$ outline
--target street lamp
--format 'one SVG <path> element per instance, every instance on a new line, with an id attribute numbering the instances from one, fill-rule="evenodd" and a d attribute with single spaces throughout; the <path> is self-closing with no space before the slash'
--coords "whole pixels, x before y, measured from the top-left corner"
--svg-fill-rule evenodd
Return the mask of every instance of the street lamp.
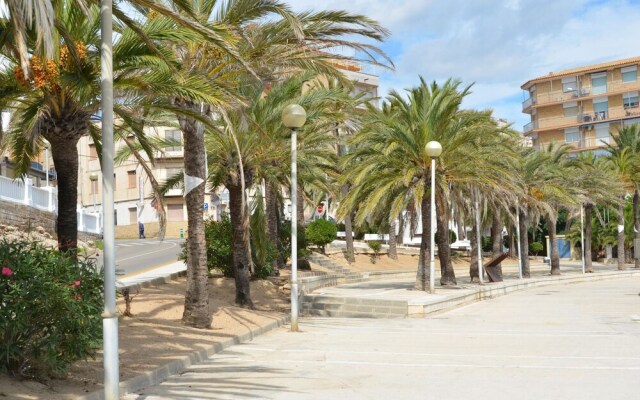
<path id="1" fill-rule="evenodd" d="M 440 143 L 436 141 L 431 141 L 426 144 L 426 153 L 431 159 L 431 198 L 430 241 L 430 274 L 429 289 L 430 293 L 435 293 L 435 242 L 436 220 L 435 191 L 435 178 L 436 158 L 440 156 L 442 152 L 442 147 Z"/>
<path id="2" fill-rule="evenodd" d="M 96 200 L 97 184 L 98 174 L 94 172 L 90 174 L 89 178 L 91 182 L 92 187 L 93 201 L 93 212 L 96 213 Z"/>
<path id="3" fill-rule="evenodd" d="M 284 108 L 282 115 L 282 121 L 283 125 L 291 130 L 291 331 L 294 332 L 298 331 L 298 310 L 299 312 L 298 299 L 297 264 L 297 143 L 296 141 L 297 129 L 303 126 L 306 121 L 306 112 L 302 106 L 295 104 L 291 104 Z"/>

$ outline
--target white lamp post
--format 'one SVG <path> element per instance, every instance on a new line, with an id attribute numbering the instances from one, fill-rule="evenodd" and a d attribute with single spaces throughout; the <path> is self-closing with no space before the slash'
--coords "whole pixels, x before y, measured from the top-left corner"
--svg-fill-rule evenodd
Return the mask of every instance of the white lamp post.
<path id="1" fill-rule="evenodd" d="M 96 213 L 96 197 L 97 187 L 96 185 L 98 177 L 98 174 L 94 172 L 90 174 L 89 178 L 91 182 L 92 187 L 93 201 L 93 212 Z"/>
<path id="2" fill-rule="evenodd" d="M 435 293 L 435 242 L 436 220 L 435 191 L 435 178 L 436 158 L 440 156 L 442 152 L 442 147 L 440 143 L 436 141 L 431 141 L 426 144 L 426 150 L 427 154 L 431 159 L 431 201 L 430 238 L 430 272 L 429 289 L 430 293 Z"/>
<path id="3" fill-rule="evenodd" d="M 306 112 L 302 106 L 295 104 L 291 104 L 284 108 L 282 115 L 282 119 L 283 125 L 291 130 L 291 331 L 294 332 L 298 331 L 298 311 L 299 313 L 298 298 L 297 265 L 297 136 L 297 129 L 303 126 L 306 121 Z"/>

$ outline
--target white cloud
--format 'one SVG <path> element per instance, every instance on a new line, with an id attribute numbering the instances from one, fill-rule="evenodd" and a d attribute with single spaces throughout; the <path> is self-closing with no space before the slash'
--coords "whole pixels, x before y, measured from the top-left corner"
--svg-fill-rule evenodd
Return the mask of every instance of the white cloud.
<path id="1" fill-rule="evenodd" d="M 430 80 L 442 81 L 449 77 L 459 78 L 466 83 L 477 83 L 464 105 L 477 108 L 493 108 L 496 116 L 516 122 L 516 129 L 526 122 L 527 116 L 521 113 L 521 94 L 520 85 L 530 79 L 553 71 L 610 60 L 640 55 L 638 51 L 636 27 L 640 17 L 640 6 L 636 0 L 451 0 L 446 1 L 428 0 L 352 0 L 348 2 L 335 0 L 316 1 L 295 0 L 291 3 L 295 10 L 320 9 L 344 9 L 369 16 L 377 20 L 392 31 L 392 38 L 382 47 L 393 56 L 397 68 L 394 73 L 381 72 L 381 94 L 392 88 L 399 90 L 416 84 L 419 74 Z"/>

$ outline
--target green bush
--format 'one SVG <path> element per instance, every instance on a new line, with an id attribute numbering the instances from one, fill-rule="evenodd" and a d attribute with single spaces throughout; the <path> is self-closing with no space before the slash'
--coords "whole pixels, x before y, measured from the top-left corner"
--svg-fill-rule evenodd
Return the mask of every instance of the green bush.
<path id="1" fill-rule="evenodd" d="M 64 376 L 68 367 L 77 360 L 93 357 L 101 342 L 102 333 L 103 279 L 93 264 L 81 260 L 76 262 L 55 250 L 49 249 L 34 243 L 0 241 L 0 355 L 0 370 L 22 375 L 39 377 L 45 375 L 59 377 Z"/>
<path id="2" fill-rule="evenodd" d="M 232 226 L 229 218 L 226 214 L 221 221 L 216 221 L 212 219 L 205 220 L 205 237 L 207 249 L 207 266 L 210 271 L 215 269 L 219 270 L 227 277 L 234 277 L 233 259 Z M 182 251 L 179 257 L 180 260 L 187 262 L 187 244 L 188 238 L 182 245 Z"/>
<path id="3" fill-rule="evenodd" d="M 540 242 L 532 242 L 529 247 L 530 251 L 535 255 L 539 255 L 539 253 L 543 251 L 544 248 L 542 243 Z"/>
<path id="4" fill-rule="evenodd" d="M 209 271 L 216 270 L 220 271 L 225 277 L 234 277 L 233 258 L 233 235 L 231 223 L 227 214 L 219 221 L 209 219 L 205 221 L 205 238 L 207 249 L 207 264 Z M 274 271 L 273 263 L 277 258 L 277 249 L 275 245 L 270 243 L 267 244 L 265 261 L 263 266 L 256 257 L 256 252 L 252 242 L 252 256 L 255 268 L 254 277 L 263 278 L 272 275 Z M 187 261 L 187 239 L 182 245 L 182 250 L 179 259 L 185 262 Z"/>
<path id="5" fill-rule="evenodd" d="M 370 249 L 374 251 L 375 258 L 376 257 L 378 257 L 382 246 L 381 242 L 376 240 L 372 240 L 367 243 Z"/>
<path id="6" fill-rule="evenodd" d="M 283 251 L 282 256 L 286 263 L 289 259 L 291 254 L 291 223 L 286 221 L 280 225 L 279 234 L 280 241 L 283 247 Z M 309 253 L 307 249 L 308 243 L 304 225 L 298 224 L 297 229 L 297 242 L 298 258 L 302 258 L 306 257 Z"/>
<path id="7" fill-rule="evenodd" d="M 309 241 L 320 248 L 324 254 L 326 244 L 329 244 L 337 238 L 337 229 L 336 225 L 332 222 L 324 219 L 319 219 L 310 223 L 306 229 L 306 236 Z"/>

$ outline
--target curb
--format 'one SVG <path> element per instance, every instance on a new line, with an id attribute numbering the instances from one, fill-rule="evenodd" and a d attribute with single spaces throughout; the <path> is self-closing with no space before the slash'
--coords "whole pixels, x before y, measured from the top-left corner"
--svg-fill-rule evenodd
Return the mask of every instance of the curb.
<path id="1" fill-rule="evenodd" d="M 264 326 L 253 329 L 246 333 L 225 340 L 214 344 L 204 349 L 193 351 L 151 371 L 147 371 L 140 375 L 134 377 L 125 381 L 120 382 L 119 386 L 120 390 L 120 396 L 140 390 L 150 386 L 157 385 L 171 376 L 184 371 L 192 365 L 202 361 L 234 345 L 253 340 L 257 336 L 278 328 L 289 322 L 290 316 L 286 315 Z M 76 400 L 104 400 L 104 389 L 86 395 L 77 397 Z"/>
<path id="2" fill-rule="evenodd" d="M 561 276 L 548 279 L 539 279 L 533 280 L 529 279 L 506 284 L 499 286 L 481 286 L 472 293 L 464 294 L 459 296 L 451 297 L 435 302 L 407 301 L 407 317 L 423 317 L 435 313 L 448 311 L 471 303 L 478 302 L 503 296 L 513 292 L 527 289 L 536 288 L 561 284 L 570 284 L 630 277 L 640 276 L 640 271 L 617 271 L 615 272 L 605 272 L 597 274 L 589 274 L 589 276 Z"/>

